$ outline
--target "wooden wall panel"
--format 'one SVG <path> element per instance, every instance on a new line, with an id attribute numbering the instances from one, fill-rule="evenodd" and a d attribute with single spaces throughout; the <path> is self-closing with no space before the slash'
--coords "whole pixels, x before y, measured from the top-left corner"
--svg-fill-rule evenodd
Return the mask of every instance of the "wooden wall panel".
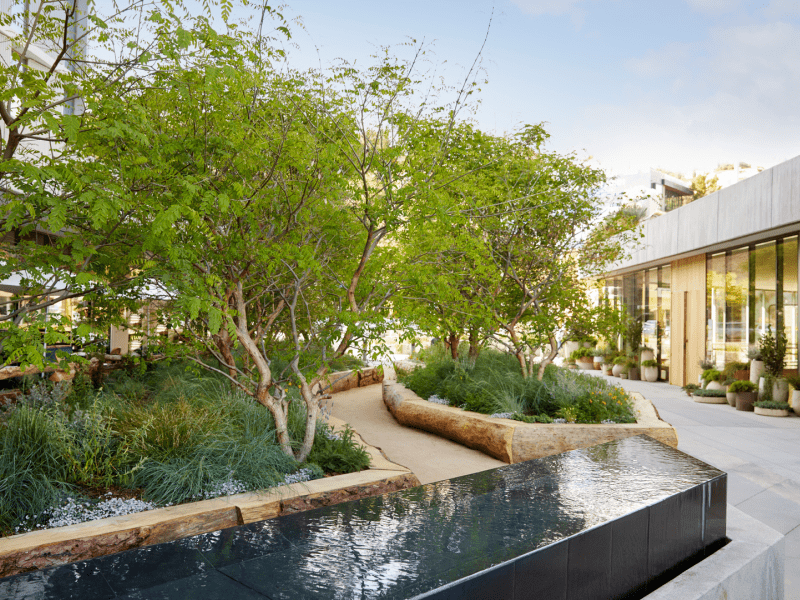
<path id="1" fill-rule="evenodd" d="M 698 364 L 699 360 L 705 357 L 706 349 L 706 258 L 703 254 L 672 262 L 672 315 L 670 371 L 670 383 L 674 385 L 682 385 L 696 382 L 702 371 Z"/>

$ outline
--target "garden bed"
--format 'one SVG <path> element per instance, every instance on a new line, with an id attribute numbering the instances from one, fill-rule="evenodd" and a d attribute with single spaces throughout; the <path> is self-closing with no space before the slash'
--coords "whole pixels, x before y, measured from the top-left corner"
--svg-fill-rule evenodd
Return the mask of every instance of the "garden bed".
<path id="1" fill-rule="evenodd" d="M 297 512 L 416 486 L 421 484 L 410 470 L 387 460 L 378 449 L 368 445 L 355 433 L 354 440 L 370 454 L 371 465 L 368 470 L 274 488 L 151 510 L 143 512 L 10 536 L 0 539 L 0 577 L 110 554 L 130 549 L 174 540 L 189 536 L 275 517 L 282 514 Z M 345 431 L 345 423 L 332 417 L 328 419 L 334 431 Z"/>
<path id="2" fill-rule="evenodd" d="M 399 423 L 437 434 L 511 464 L 637 435 L 645 434 L 673 447 L 677 447 L 678 441 L 675 428 L 660 419 L 657 412 L 650 402 L 638 394 L 633 394 L 633 411 L 636 419 L 636 423 L 612 424 L 560 424 L 528 423 L 502 418 L 494 418 L 490 416 L 424 400 L 402 384 L 392 381 L 383 381 L 383 401 Z"/>

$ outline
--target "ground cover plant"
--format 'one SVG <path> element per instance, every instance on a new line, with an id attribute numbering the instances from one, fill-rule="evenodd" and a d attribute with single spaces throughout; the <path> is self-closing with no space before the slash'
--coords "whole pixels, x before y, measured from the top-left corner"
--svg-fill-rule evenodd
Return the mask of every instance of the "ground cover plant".
<path id="1" fill-rule="evenodd" d="M 4 535 L 40 527 L 64 525 L 90 518 L 97 518 L 201 499 L 269 488 L 278 485 L 319 478 L 327 474 L 353 472 L 369 467 L 369 455 L 353 441 L 353 432 L 334 433 L 326 423 L 318 421 L 316 441 L 306 461 L 301 464 L 280 450 L 271 413 L 218 377 L 200 376 L 188 370 L 185 362 L 151 365 L 133 373 L 117 371 L 97 390 L 80 375 L 73 384 L 40 381 L 28 386 L 20 401 L 0 414 L 0 532 Z M 289 426 L 291 438 L 303 440 L 306 417 L 301 401 L 291 403 Z M 289 387 L 287 396 L 298 395 Z M 124 507 L 121 499 L 131 500 Z"/>
<path id="2" fill-rule="evenodd" d="M 522 377 L 516 359 L 513 355 L 489 349 L 484 349 L 476 359 L 465 357 L 453 360 L 437 347 L 424 351 L 420 357 L 426 365 L 401 377 L 401 382 L 421 397 L 427 399 L 443 399 L 450 405 L 485 414 L 500 415 L 528 422 L 550 422 L 555 419 L 581 423 L 599 423 L 603 422 L 628 423 L 635 422 L 631 409 L 630 398 L 624 390 L 610 385 L 602 379 L 548 364 L 542 380 Z"/>

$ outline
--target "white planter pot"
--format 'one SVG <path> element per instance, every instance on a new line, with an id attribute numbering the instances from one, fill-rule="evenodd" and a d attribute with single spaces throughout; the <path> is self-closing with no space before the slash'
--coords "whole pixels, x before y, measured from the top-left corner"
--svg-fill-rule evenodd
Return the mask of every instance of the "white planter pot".
<path id="1" fill-rule="evenodd" d="M 759 361 L 753 360 L 750 366 L 750 381 L 755 384 L 759 384 L 759 379 L 763 374 L 765 369 L 763 361 Z"/>
<path id="2" fill-rule="evenodd" d="M 789 392 L 788 381 L 784 379 L 778 379 L 773 383 L 772 392 L 772 396 L 774 401 L 779 402 L 788 402 L 789 398 Z"/>
<path id="3" fill-rule="evenodd" d="M 619 377 L 622 371 L 623 367 L 623 365 L 617 364 L 615 364 L 612 369 L 612 373 L 614 377 Z"/>
<path id="4" fill-rule="evenodd" d="M 754 410 L 755 413 L 763 416 L 780 417 L 789 417 L 789 410 L 781 409 L 773 409 L 761 408 L 755 405 Z"/>
<path id="5" fill-rule="evenodd" d="M 641 353 L 641 361 L 643 362 L 647 360 L 654 360 L 655 358 L 654 352 L 650 350 L 643 350 Z"/>
<path id="6" fill-rule="evenodd" d="M 643 377 L 645 381 L 650 382 L 656 382 L 658 379 L 658 367 L 643 367 Z"/>
<path id="7" fill-rule="evenodd" d="M 716 381 L 710 381 L 705 387 L 705 389 L 712 390 L 723 390 L 726 388 L 722 384 Z"/>
<path id="8" fill-rule="evenodd" d="M 794 390 L 791 395 L 791 400 L 790 404 L 796 415 L 800 416 L 800 390 Z"/>
<path id="9" fill-rule="evenodd" d="M 731 392 L 727 392 L 726 394 L 726 398 L 730 406 L 735 407 L 736 403 L 736 393 Z"/>

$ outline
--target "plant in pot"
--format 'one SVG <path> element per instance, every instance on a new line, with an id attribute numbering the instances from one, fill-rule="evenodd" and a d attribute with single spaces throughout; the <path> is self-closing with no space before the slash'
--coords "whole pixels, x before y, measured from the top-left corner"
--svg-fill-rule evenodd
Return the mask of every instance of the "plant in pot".
<path id="1" fill-rule="evenodd" d="M 696 389 L 693 394 L 693 398 L 695 402 L 714 404 L 726 404 L 726 393 L 724 389 Z"/>
<path id="2" fill-rule="evenodd" d="M 705 358 L 701 359 L 697 363 L 703 372 L 716 368 L 716 363 L 709 359 Z M 706 383 L 703 378 L 702 373 L 698 378 L 698 384 L 704 387 Z"/>
<path id="3" fill-rule="evenodd" d="M 627 362 L 627 358 L 623 356 L 618 356 L 613 361 L 613 365 L 612 374 L 617 377 L 620 377 L 621 373 Z"/>
<path id="4" fill-rule="evenodd" d="M 592 351 L 593 359 L 593 368 L 596 370 L 601 370 L 602 366 L 605 361 L 605 352 L 600 349 L 595 349 Z"/>
<path id="5" fill-rule="evenodd" d="M 764 400 L 771 400 L 784 403 L 788 401 L 788 382 L 783 376 L 787 342 L 786 334 L 780 330 L 774 335 L 769 325 L 766 332 L 761 337 L 759 343 L 764 365 L 764 382 L 759 384 L 759 391 L 763 391 Z"/>
<path id="6" fill-rule="evenodd" d="M 786 402 L 779 402 L 762 400 L 754 403 L 754 413 L 764 416 L 779 417 L 788 417 L 791 406 Z"/>
<path id="7" fill-rule="evenodd" d="M 714 368 L 708 368 L 702 373 L 701 377 L 704 389 L 715 390 L 724 390 L 724 386 L 720 383 L 724 380 L 722 372 Z"/>
<path id="8" fill-rule="evenodd" d="M 800 417 L 800 377 L 786 377 L 787 381 L 792 389 L 790 396 L 790 405 L 795 413 Z"/>
<path id="9" fill-rule="evenodd" d="M 642 368 L 642 374 L 645 381 L 650 382 L 656 382 L 658 379 L 658 361 L 651 359 L 647 360 L 643 360 L 641 364 Z"/>
<path id="10" fill-rule="evenodd" d="M 757 400 L 757 387 L 752 381 L 736 381 L 729 387 L 729 392 L 736 394 L 736 401 L 735 405 L 737 410 L 742 411 L 752 411 L 754 402 Z"/>
<path id="11" fill-rule="evenodd" d="M 729 377 L 724 382 L 726 393 L 726 398 L 730 406 L 735 407 L 736 401 L 736 394 L 730 391 L 730 386 L 737 380 Z"/>
<path id="12" fill-rule="evenodd" d="M 757 346 L 749 346 L 747 353 L 747 357 L 750 361 L 750 381 L 757 385 L 760 378 L 764 371 L 763 357 L 760 348 Z"/>
<path id="13" fill-rule="evenodd" d="M 575 361 L 580 369 L 585 370 L 589 370 L 593 369 L 594 358 L 593 353 L 594 352 L 591 348 L 581 347 L 570 353 L 570 359 Z"/>
<path id="14" fill-rule="evenodd" d="M 699 385 L 690 383 L 683 386 L 682 388 L 686 393 L 689 397 L 692 397 L 695 391 L 699 389 L 701 389 Z"/>
<path id="15" fill-rule="evenodd" d="M 629 357 L 627 362 L 628 370 L 628 380 L 640 380 L 640 371 L 638 361 L 634 358 Z"/>
<path id="16" fill-rule="evenodd" d="M 641 361 L 651 360 L 655 359 L 655 352 L 652 348 L 648 347 L 640 347 L 640 355 Z"/>
<path id="17" fill-rule="evenodd" d="M 730 379 L 733 380 L 745 380 L 749 378 L 749 363 L 734 361 L 726 364 L 722 371 L 722 373 L 726 380 Z"/>
<path id="18" fill-rule="evenodd" d="M 623 379 L 628 379 L 629 375 L 629 369 L 630 371 L 629 363 L 626 361 L 621 367 L 619 377 Z"/>

